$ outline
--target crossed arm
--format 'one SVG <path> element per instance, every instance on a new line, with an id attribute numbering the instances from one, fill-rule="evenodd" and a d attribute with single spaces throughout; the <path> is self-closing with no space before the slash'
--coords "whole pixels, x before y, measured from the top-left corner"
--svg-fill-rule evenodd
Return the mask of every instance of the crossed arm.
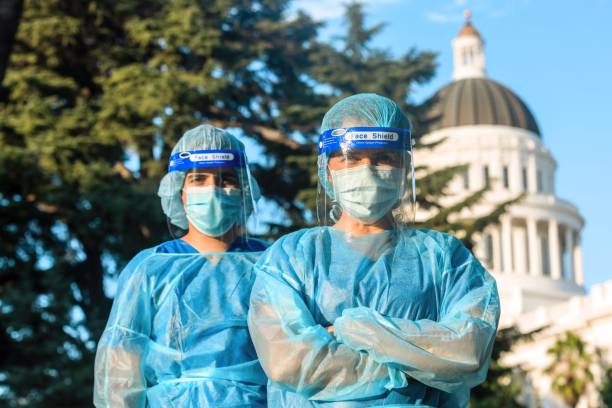
<path id="1" fill-rule="evenodd" d="M 499 317 L 499 302 L 495 282 L 467 249 L 457 241 L 449 252 L 443 265 L 439 283 L 441 294 L 439 320 L 410 320 L 384 316 L 374 310 L 365 307 L 346 309 L 331 328 L 326 329 L 316 323 L 303 300 L 299 281 L 289 262 L 280 263 L 260 262 L 257 268 L 258 277 L 252 292 L 249 320 L 249 328 L 263 368 L 271 380 L 310 399 L 331 400 L 355 399 L 379 395 L 390 389 L 407 386 L 405 374 L 425 384 L 449 393 L 468 390 L 484 380 Z"/>

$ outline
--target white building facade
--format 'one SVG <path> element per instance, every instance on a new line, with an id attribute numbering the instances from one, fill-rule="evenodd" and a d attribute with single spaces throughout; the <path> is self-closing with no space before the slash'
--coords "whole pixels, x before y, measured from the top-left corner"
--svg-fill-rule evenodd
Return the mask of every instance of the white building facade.
<path id="1" fill-rule="evenodd" d="M 581 238 L 584 219 L 573 204 L 558 197 L 555 192 L 555 174 L 557 163 L 544 143 L 533 114 L 516 94 L 501 84 L 487 77 L 485 66 L 484 40 L 468 20 L 452 43 L 454 64 L 453 81 L 436 93 L 432 115 L 435 120 L 431 132 L 423 137 L 423 143 L 440 142 L 435 148 L 415 151 L 415 162 L 431 171 L 457 165 L 468 165 L 466 172 L 452 182 L 442 204 L 450 206 L 489 185 L 490 189 L 478 205 L 466 210 L 459 217 L 477 217 L 487 215 L 500 204 L 522 197 L 507 208 L 498 225 L 489 226 L 476 240 L 475 253 L 497 280 L 502 309 L 500 327 L 507 327 L 515 325 L 523 329 L 525 320 L 534 321 L 534 313 L 549 316 L 545 324 L 551 326 L 540 345 L 537 335 L 531 345 L 523 345 L 511 359 L 513 364 L 527 364 L 534 386 L 531 407 L 538 401 L 544 406 L 556 407 L 558 402 L 543 379 L 542 366 L 533 367 L 533 360 L 548 365 L 545 347 L 564 325 L 558 325 L 550 311 L 569 301 L 587 303 L 592 299 L 585 296 Z M 587 322 L 576 316 L 574 327 L 579 334 L 583 331 L 575 327 Z M 429 218 L 426 211 L 417 211 L 417 220 Z M 612 326 L 601 326 L 603 330 L 612 338 Z M 540 353 L 541 359 L 533 359 L 534 352 Z M 590 336 L 584 339 L 594 345 Z M 607 344 L 608 350 L 612 350 L 612 344 Z"/>

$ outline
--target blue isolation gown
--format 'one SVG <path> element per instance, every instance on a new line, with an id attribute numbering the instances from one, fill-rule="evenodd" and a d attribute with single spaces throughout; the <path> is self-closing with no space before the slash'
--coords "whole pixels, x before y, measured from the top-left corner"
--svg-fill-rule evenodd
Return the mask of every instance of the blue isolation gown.
<path id="1" fill-rule="evenodd" d="M 271 407 L 349 407 L 382 406 L 409 407 L 461 407 L 467 404 L 470 389 L 485 380 L 499 317 L 499 300 L 495 281 L 460 241 L 450 235 L 429 230 L 404 227 L 363 237 L 351 236 L 331 226 L 297 231 L 280 239 L 262 255 L 255 267 L 257 277 L 253 288 L 249 313 L 249 329 L 263 368 L 269 378 L 268 401 Z M 325 329 L 332 324 L 335 330 L 333 336 Z"/>
<path id="2" fill-rule="evenodd" d="M 254 279 L 252 267 L 259 256 L 266 245 L 261 240 L 236 240 L 227 253 L 201 254 L 183 240 L 174 240 L 140 252 L 123 270 L 118 281 L 118 289 L 107 325 L 98 345 L 95 367 L 94 404 L 99 407 L 266 407 L 266 378 L 260 366 L 247 329 L 248 300 Z"/>

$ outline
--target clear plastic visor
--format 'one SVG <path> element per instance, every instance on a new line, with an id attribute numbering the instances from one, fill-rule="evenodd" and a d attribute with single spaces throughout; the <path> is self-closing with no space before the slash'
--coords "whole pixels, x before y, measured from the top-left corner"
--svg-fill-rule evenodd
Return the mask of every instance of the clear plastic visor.
<path id="1" fill-rule="evenodd" d="M 170 160 L 169 171 L 162 183 L 167 191 L 171 192 L 165 201 L 168 209 L 163 208 L 167 215 L 171 233 L 176 237 L 182 236 L 188 232 L 198 232 L 210 237 L 222 238 L 231 241 L 239 237 L 246 239 L 246 230 L 247 220 L 255 205 L 251 192 L 250 177 L 244 154 L 240 151 L 226 150 L 201 150 L 197 151 L 180 152 L 172 156 Z"/>
<path id="2" fill-rule="evenodd" d="M 351 228 L 360 229 L 364 226 L 376 226 L 383 229 L 393 229 L 400 223 L 409 223 L 414 221 L 414 205 L 415 201 L 412 153 L 412 141 L 409 129 L 373 127 L 354 127 L 350 128 L 329 129 L 319 137 L 319 185 L 317 197 L 317 214 L 320 225 L 333 225 L 352 232 Z"/>

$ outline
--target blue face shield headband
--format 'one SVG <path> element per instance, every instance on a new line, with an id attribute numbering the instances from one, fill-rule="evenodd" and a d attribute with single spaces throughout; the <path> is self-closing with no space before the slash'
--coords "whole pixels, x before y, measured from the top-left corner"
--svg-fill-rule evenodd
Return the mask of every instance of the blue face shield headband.
<path id="1" fill-rule="evenodd" d="M 234 225 L 240 225 L 245 223 L 248 216 L 245 190 L 246 186 L 251 191 L 249 170 L 244 152 L 237 150 L 224 149 L 226 150 L 200 150 L 184 151 L 176 153 L 171 156 L 168 168 L 168 172 L 186 172 L 195 171 L 206 172 L 208 168 L 215 172 L 221 168 L 235 169 L 240 185 L 236 187 L 202 186 L 192 186 L 185 188 L 186 200 L 184 208 L 187 218 L 195 228 L 206 235 L 216 237 L 224 234 Z M 254 202 L 249 206 L 254 209 Z M 246 181 L 248 186 L 243 185 Z M 181 187 L 177 186 L 179 192 Z"/>
<path id="2" fill-rule="evenodd" d="M 319 136 L 318 151 L 319 155 L 340 150 L 343 151 L 362 148 L 379 149 L 404 150 L 411 151 L 412 147 L 411 140 L 411 133 L 410 129 L 402 128 L 376 127 L 350 127 L 348 128 L 340 128 L 330 129 L 324 132 Z"/>
<path id="3" fill-rule="evenodd" d="M 403 151 L 407 153 L 410 161 L 410 169 L 405 169 L 406 172 L 410 171 L 411 177 L 411 182 L 412 202 L 416 203 L 416 193 L 414 171 L 414 163 L 412 159 L 412 150 L 413 142 L 411 136 L 411 130 L 407 128 L 375 127 L 367 127 L 352 127 L 328 129 L 319 136 L 318 149 L 319 157 L 327 159 L 333 153 L 339 151 L 344 153 L 352 150 L 365 149 L 385 149 L 399 152 Z M 322 168 L 322 183 L 327 184 L 326 176 L 327 170 Z M 323 161 L 327 164 L 327 160 Z"/>
<path id="4" fill-rule="evenodd" d="M 236 150 L 195 150 L 193 151 L 185 151 L 176 153 L 170 157 L 168 171 L 188 171 L 197 168 L 226 167 L 235 168 L 246 167 L 246 160 L 242 151 Z"/>

